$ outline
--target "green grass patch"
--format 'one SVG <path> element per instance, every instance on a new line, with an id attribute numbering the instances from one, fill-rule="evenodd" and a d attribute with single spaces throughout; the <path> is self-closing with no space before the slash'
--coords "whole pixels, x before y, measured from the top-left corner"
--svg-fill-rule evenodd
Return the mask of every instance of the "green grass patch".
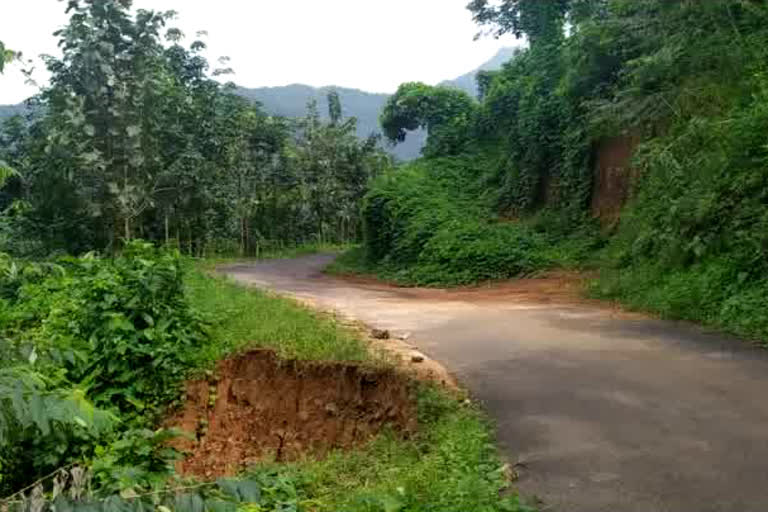
<path id="1" fill-rule="evenodd" d="M 617 301 L 634 310 L 652 312 L 666 319 L 689 320 L 730 333 L 751 339 L 762 340 L 762 345 L 767 345 L 768 335 L 768 280 L 750 280 L 746 274 L 737 270 L 729 260 L 713 260 L 687 267 L 671 269 L 659 264 L 640 263 L 624 268 L 609 268 L 601 270 L 601 277 L 592 283 L 588 291 L 592 297 Z"/>
<path id="2" fill-rule="evenodd" d="M 274 489 L 287 506 L 299 505 L 298 509 L 327 512 L 521 512 L 533 510 L 522 505 L 516 495 L 510 491 L 489 425 L 476 407 L 462 403 L 440 390 L 425 385 L 418 392 L 418 404 L 420 429 L 413 439 L 403 440 L 390 433 L 383 434 L 363 449 L 352 452 L 337 452 L 320 461 L 310 460 L 289 464 L 265 464 L 255 467 L 246 474 L 250 479 L 269 478 L 281 484 Z"/>
<path id="3" fill-rule="evenodd" d="M 316 312 L 290 299 L 280 297 L 261 290 L 240 285 L 225 277 L 213 276 L 200 270 L 191 270 L 187 275 L 185 283 L 188 297 L 193 307 L 203 314 L 209 325 L 210 343 L 206 348 L 206 360 L 214 361 L 234 352 L 249 348 L 266 348 L 275 350 L 281 357 L 302 360 L 364 361 L 370 359 L 365 343 L 354 333 L 336 323 L 331 315 Z"/>

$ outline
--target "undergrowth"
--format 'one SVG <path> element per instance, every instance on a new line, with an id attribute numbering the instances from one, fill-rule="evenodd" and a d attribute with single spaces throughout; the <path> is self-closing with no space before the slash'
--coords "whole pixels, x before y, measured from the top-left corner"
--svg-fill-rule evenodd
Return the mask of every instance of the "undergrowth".
<path id="1" fill-rule="evenodd" d="M 369 274 L 402 285 L 435 286 L 457 286 L 529 275 L 554 267 L 572 267 L 585 263 L 594 250 L 603 243 L 596 226 L 587 220 L 577 229 L 563 233 L 561 217 L 543 213 L 525 220 L 503 218 L 493 212 L 495 196 L 483 192 L 480 182 L 486 160 L 461 157 L 417 161 L 380 177 L 375 183 L 364 204 L 365 245 L 348 251 L 337 259 L 327 270 L 333 273 Z"/>
<path id="2" fill-rule="evenodd" d="M 236 478 L 201 483 L 176 474 L 174 462 L 184 455 L 169 446 L 168 440 L 186 433 L 162 427 L 164 417 L 180 403 L 184 379 L 209 368 L 213 362 L 246 348 L 266 347 L 289 359 L 374 362 L 363 340 L 327 315 L 316 313 L 299 304 L 213 276 L 178 254 L 137 240 L 115 258 L 62 258 L 43 263 L 18 261 L 2 255 L 0 267 L 0 510 L 115 510 L 233 511 L 237 509 L 265 512 L 355 511 L 396 512 L 433 510 L 522 511 L 515 496 L 499 497 L 499 491 L 507 486 L 489 429 L 480 412 L 433 388 L 419 391 L 419 432 L 409 439 L 388 431 L 361 449 L 289 465 L 263 464 Z"/>

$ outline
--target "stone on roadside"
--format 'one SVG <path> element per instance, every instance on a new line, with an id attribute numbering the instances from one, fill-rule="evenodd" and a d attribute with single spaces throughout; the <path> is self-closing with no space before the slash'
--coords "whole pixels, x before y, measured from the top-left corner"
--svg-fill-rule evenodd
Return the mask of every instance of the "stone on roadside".
<path id="1" fill-rule="evenodd" d="M 387 330 L 373 329 L 371 333 L 371 335 L 374 339 L 385 340 L 390 339 L 390 332 Z"/>

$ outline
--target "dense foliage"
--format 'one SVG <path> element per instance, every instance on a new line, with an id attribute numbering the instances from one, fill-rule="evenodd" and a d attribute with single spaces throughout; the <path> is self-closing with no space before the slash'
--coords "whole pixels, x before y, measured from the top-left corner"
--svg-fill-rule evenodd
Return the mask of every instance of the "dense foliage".
<path id="1" fill-rule="evenodd" d="M 362 265 L 403 281 L 445 283 L 470 282 L 522 273 L 547 265 L 591 262 L 603 270 L 593 292 L 672 317 L 694 319 L 748 336 L 768 337 L 766 253 L 766 119 L 768 8 L 763 1 L 733 0 L 715 2 L 602 0 L 567 0 L 555 2 L 474 0 L 468 6 L 478 24 L 494 36 L 509 33 L 528 39 L 528 47 L 518 52 L 500 71 L 479 73 L 480 104 L 454 128 L 453 138 L 462 144 L 441 145 L 442 130 L 431 130 L 427 160 L 380 177 L 366 200 L 366 260 Z M 589 206 L 601 191 L 594 185 L 595 160 L 602 141 L 621 136 L 635 141 L 630 199 L 618 222 L 604 222 L 600 233 Z M 499 233 L 499 218 L 513 220 L 515 233 L 538 232 L 546 243 L 531 243 L 532 237 L 505 239 Z M 385 111 L 383 123 L 408 130 L 413 122 Z M 400 97 L 413 98 L 414 84 L 405 84 Z M 443 110 L 449 120 L 450 110 L 436 103 L 418 103 Z M 420 88 L 420 97 L 430 97 L 430 88 Z M 506 245 L 506 251 L 496 251 L 496 244 Z"/>
<path id="2" fill-rule="evenodd" d="M 400 143 L 406 140 L 408 133 L 421 129 L 427 130 L 430 135 L 423 151 L 425 156 L 433 156 L 453 154 L 459 154 L 466 149 L 466 131 L 476 105 L 472 98 L 464 91 L 443 86 L 433 87 L 420 83 L 407 83 L 400 86 L 395 94 L 389 98 L 382 111 L 380 119 L 384 134 L 392 143 Z"/>
<path id="3" fill-rule="evenodd" d="M 384 277 L 401 283 L 426 285 L 443 284 L 468 284 L 482 280 L 501 279 L 529 273 L 550 264 L 549 255 L 545 255 L 546 237 L 527 226 L 487 216 L 491 197 L 481 200 L 476 177 L 482 174 L 486 161 L 438 158 L 419 162 L 402 169 L 395 175 L 384 175 L 377 180 L 364 205 L 367 265 L 376 267 L 376 272 Z M 338 270 L 345 270 L 345 259 L 341 259 Z"/>
<path id="4" fill-rule="evenodd" d="M 155 249 L 146 243 L 133 242 L 118 259 L 102 259 L 91 256 L 64 259 L 51 263 L 22 263 L 4 256 L 0 268 L 0 398 L 0 496 L 70 463 L 94 460 L 103 465 L 120 445 L 115 443 L 141 434 L 142 429 L 153 427 L 156 417 L 178 394 L 178 383 L 199 358 L 198 350 L 207 337 L 202 319 L 191 311 L 184 296 L 181 263 L 177 255 Z M 116 467 L 106 469 L 110 474 L 103 483 L 107 488 L 148 485 L 147 476 L 140 471 L 118 477 Z M 149 436 L 143 446 L 165 450 L 160 439 Z M 140 467 L 142 448 L 128 467 Z M 144 454 L 153 458 L 154 449 Z"/>
<path id="5" fill-rule="evenodd" d="M 128 1 L 69 1 L 70 24 L 57 33 L 63 53 L 62 59 L 47 58 L 52 83 L 31 101 L 37 104 L 29 119 L 11 119 L 0 132 L 0 157 L 19 174 L 5 184 L 1 198 L 0 245 L 17 254 L 40 255 L 55 250 L 77 254 L 93 249 L 117 250 L 122 242 L 136 237 L 175 244 L 192 254 L 220 252 L 251 254 L 270 244 L 352 240 L 358 236 L 357 205 L 369 178 L 388 166 L 388 160 L 374 139 L 359 141 L 354 119 L 321 121 L 312 105 L 305 120 L 296 121 L 266 116 L 259 107 L 234 94 L 233 88 L 214 81 L 204 58 L 205 42 L 196 39 L 188 48 L 182 46 L 183 34 L 168 25 L 174 14 L 139 10 L 132 18 Z M 336 115 L 342 111 L 337 95 L 330 93 L 330 105 Z M 228 68 L 213 69 L 213 76 L 230 72 Z"/>

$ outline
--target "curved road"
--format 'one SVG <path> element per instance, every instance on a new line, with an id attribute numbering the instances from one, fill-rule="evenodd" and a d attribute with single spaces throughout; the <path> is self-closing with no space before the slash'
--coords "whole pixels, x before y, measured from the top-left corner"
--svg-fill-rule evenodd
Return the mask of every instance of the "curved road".
<path id="1" fill-rule="evenodd" d="M 315 301 L 372 325 L 398 333 L 411 333 L 410 342 L 447 366 L 485 407 L 497 423 L 499 442 L 512 463 L 519 462 L 521 476 L 518 486 L 525 497 L 542 499 L 542 509 L 569 512 L 722 512 L 760 512 L 768 510 L 768 356 L 740 342 L 684 325 L 621 315 L 598 306 L 548 303 L 495 294 L 413 290 L 344 281 L 323 275 L 320 270 L 334 258 L 330 255 L 315 255 L 296 259 L 232 265 L 221 270 L 239 281 Z"/>

